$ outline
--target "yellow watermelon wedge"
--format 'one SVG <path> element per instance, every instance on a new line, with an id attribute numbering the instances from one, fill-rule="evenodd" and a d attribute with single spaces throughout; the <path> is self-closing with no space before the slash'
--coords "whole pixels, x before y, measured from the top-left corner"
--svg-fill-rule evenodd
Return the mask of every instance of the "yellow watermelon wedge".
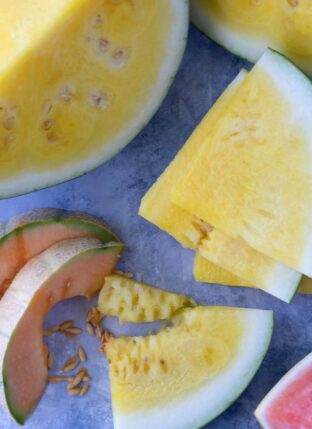
<path id="1" fill-rule="evenodd" d="M 232 52 L 253 62 L 258 60 L 268 46 L 285 54 L 298 64 L 308 73 L 312 76 L 312 16 L 310 0 L 195 0 L 191 0 L 191 19 L 196 26 L 209 37 Z"/>
<path id="2" fill-rule="evenodd" d="M 0 37 L 1 41 L 0 68 L 0 198 L 9 197 L 52 185 L 81 175 L 103 163 L 123 148 L 145 125 L 156 111 L 168 90 L 183 54 L 188 28 L 188 0 L 48 0 L 43 2 L 38 0 L 11 0 L 0 4 Z"/>
<path id="3" fill-rule="evenodd" d="M 110 375 L 114 421 L 114 429 L 196 429 L 203 426 L 224 411 L 239 396 L 249 383 L 263 360 L 271 339 L 273 324 L 272 312 L 268 311 L 220 307 L 196 307 L 182 310 L 172 320 L 172 326 L 161 330 L 158 334 L 145 337 L 129 337 L 113 338 L 108 342 L 107 355 L 110 365 Z"/>
<path id="4" fill-rule="evenodd" d="M 103 316 L 113 316 L 118 317 L 121 323 L 128 322 L 136 323 L 145 322 L 150 322 L 167 319 L 170 319 L 173 314 L 184 307 L 191 307 L 196 304 L 192 299 L 180 294 L 177 294 L 154 287 L 120 275 L 115 274 L 106 277 L 103 286 L 99 295 L 98 305 L 98 309 Z"/>
<path id="5" fill-rule="evenodd" d="M 312 190 L 311 165 L 312 132 L 310 126 L 312 122 L 312 86 L 310 80 L 285 58 L 276 52 L 268 50 L 248 75 L 210 134 L 184 174 L 173 188 L 171 195 L 173 202 L 226 234 L 233 239 L 238 239 L 260 252 L 308 276 L 312 276 Z"/>

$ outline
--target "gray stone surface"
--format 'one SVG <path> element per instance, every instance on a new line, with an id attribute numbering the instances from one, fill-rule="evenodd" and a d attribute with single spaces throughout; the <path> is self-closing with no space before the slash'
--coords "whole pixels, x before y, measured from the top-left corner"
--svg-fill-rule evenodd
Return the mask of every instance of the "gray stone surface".
<path id="1" fill-rule="evenodd" d="M 51 206 L 69 209 L 85 210 L 104 218 L 119 235 L 128 247 L 121 262 L 121 267 L 134 273 L 137 278 L 170 290 L 189 294 L 202 304 L 228 305 L 269 309 L 275 309 L 275 331 L 272 344 L 263 365 L 248 388 L 237 402 L 206 428 L 213 429 L 255 429 L 259 427 L 253 415 L 254 409 L 265 394 L 286 371 L 311 350 L 312 330 L 308 328 L 312 320 L 312 297 L 298 295 L 290 306 L 259 291 L 199 284 L 192 280 L 193 253 L 183 249 L 167 235 L 137 216 L 140 199 L 173 157 L 199 121 L 216 99 L 245 63 L 208 40 L 191 27 L 188 45 L 181 69 L 165 101 L 152 121 L 138 137 L 121 153 L 105 165 L 85 176 L 62 185 L 25 196 L 0 202 L 0 220 L 4 220 L 17 213 L 37 207 Z M 92 389 L 85 399 L 75 399 L 67 397 L 64 385 L 50 385 L 38 408 L 25 427 L 31 429 L 112 429 L 112 422 L 106 359 L 98 354 L 96 340 L 86 336 L 68 343 L 63 337 L 56 336 L 49 339 L 50 347 L 60 356 L 59 365 L 72 354 L 79 341 L 85 346 L 90 357 L 88 367 L 93 378 Z M 81 327 L 89 304 L 81 298 L 58 304 L 48 317 L 47 324 L 63 321 L 67 318 L 74 318 Z M 0 429 L 14 429 L 18 426 L 0 410 Z"/>

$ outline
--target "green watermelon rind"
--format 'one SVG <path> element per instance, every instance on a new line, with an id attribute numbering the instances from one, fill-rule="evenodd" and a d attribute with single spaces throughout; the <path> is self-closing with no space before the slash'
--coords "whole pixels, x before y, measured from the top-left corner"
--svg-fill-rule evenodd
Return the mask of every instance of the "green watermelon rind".
<path id="1" fill-rule="evenodd" d="M 194 398 L 187 403 L 183 397 L 183 394 L 174 400 L 174 404 L 170 404 L 170 415 L 166 415 L 166 410 L 163 405 L 159 404 L 151 409 L 143 408 L 137 412 L 124 414 L 119 412 L 113 404 L 114 425 L 115 429 L 142 429 L 146 427 L 150 429 L 158 429 L 160 420 L 164 418 L 167 422 L 167 428 L 174 429 L 196 429 L 201 428 L 219 416 L 231 405 L 237 400 L 249 384 L 261 365 L 270 345 L 274 327 L 273 312 L 260 310 L 253 310 L 263 313 L 263 317 L 259 318 L 254 334 L 256 335 L 253 341 L 254 345 L 250 344 L 251 355 L 259 345 L 259 341 L 260 333 L 262 333 L 261 344 L 261 351 L 254 360 L 252 368 L 248 370 L 248 374 L 243 369 L 237 376 L 237 380 L 239 380 L 240 386 L 234 389 L 230 399 L 226 400 L 219 408 L 205 417 L 201 417 L 202 422 L 194 423 L 196 416 L 196 402 Z M 240 351 L 240 356 L 246 356 L 245 342 Z M 201 399 L 206 395 L 202 391 L 198 392 L 194 392 L 192 396 L 199 395 Z M 193 411 L 192 422 L 189 424 L 185 422 Z M 174 414 L 180 420 L 172 423 L 171 419 Z M 225 382 L 224 391 L 232 384 Z M 204 409 L 201 404 L 197 404 L 198 409 Z M 206 403 L 209 404 L 209 398 L 207 397 Z M 154 417 L 157 416 L 157 420 L 153 422 Z M 244 382 L 240 381 L 244 376 Z M 185 416 L 183 415 L 184 410 Z"/>
<path id="2" fill-rule="evenodd" d="M 267 394 L 262 400 L 256 409 L 254 413 L 260 425 L 264 429 L 271 429 L 264 420 L 265 416 L 266 406 L 270 404 L 271 400 L 273 400 L 277 397 L 279 393 L 283 391 L 284 386 L 288 386 L 291 382 L 291 381 L 296 379 L 296 374 L 308 366 L 312 366 L 312 353 L 311 353 L 301 360 L 287 372 Z"/>
<path id="3" fill-rule="evenodd" d="M 81 251 L 73 256 L 67 258 L 56 270 L 54 266 L 49 266 L 49 276 L 45 278 L 44 283 L 52 276 L 56 274 L 67 265 L 72 263 L 87 255 L 100 252 L 109 252 L 118 255 L 121 253 L 124 247 L 121 243 L 115 242 L 103 244 L 99 241 L 95 239 L 72 239 L 67 242 L 77 242 L 79 247 L 79 242 L 83 242 L 88 243 L 84 246 L 89 246 L 89 242 L 91 247 L 84 249 L 82 247 Z M 29 416 L 28 414 L 24 414 L 14 403 L 14 398 L 11 397 L 6 371 L 6 364 L 7 352 L 11 340 L 14 336 L 15 329 L 9 337 L 0 331 L 0 335 L 8 338 L 8 343 L 4 355 L 2 369 L 2 374 L 3 392 L 6 405 L 10 413 L 17 423 L 23 425 Z M 41 287 L 42 283 L 33 286 L 33 290 L 24 306 L 26 311 L 29 303 L 39 288 Z M 39 258 L 45 258 L 45 254 L 48 252 L 50 253 L 54 251 L 54 249 L 59 249 L 65 242 L 58 243 L 50 248 L 40 256 L 39 254 Z M 15 330 L 24 312 L 24 310 L 20 315 L 16 314 L 14 316 L 16 317 Z M 25 301 L 25 296 L 22 297 Z M 24 267 L 26 274 L 27 277 L 27 273 Z M 1 390 L 0 395 L 2 395 Z"/>
<path id="4" fill-rule="evenodd" d="M 0 183 L 0 199 L 10 198 L 44 189 L 55 185 L 64 183 L 82 176 L 94 170 L 102 165 L 126 147 L 147 125 L 158 110 L 165 98 L 174 80 L 177 73 L 184 54 L 187 40 L 189 24 L 189 0 L 169 0 L 172 5 L 173 11 L 177 15 L 177 20 L 169 42 L 169 46 L 167 58 L 159 74 L 159 79 L 156 84 L 149 103 L 142 108 L 141 113 L 131 123 L 125 131 L 116 137 L 116 141 L 106 148 L 84 161 L 69 165 L 55 171 L 35 174 L 34 170 L 30 173 L 22 175 L 15 180 L 13 179 Z"/>

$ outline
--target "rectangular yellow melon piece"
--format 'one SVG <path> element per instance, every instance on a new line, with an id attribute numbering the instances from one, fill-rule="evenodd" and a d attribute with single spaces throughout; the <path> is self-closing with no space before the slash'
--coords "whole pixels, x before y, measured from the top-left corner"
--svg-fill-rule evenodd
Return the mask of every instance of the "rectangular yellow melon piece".
<path id="1" fill-rule="evenodd" d="M 193 271 L 195 280 L 199 282 L 209 283 L 214 284 L 219 284 L 229 286 L 235 286 L 254 287 L 244 280 L 241 279 L 233 274 L 216 265 L 212 263 L 197 251 L 195 255 L 194 263 L 194 267 Z"/>
<path id="2" fill-rule="evenodd" d="M 195 280 L 199 282 L 214 284 L 219 284 L 228 286 L 245 287 L 255 287 L 250 284 L 244 280 L 234 275 L 230 272 L 218 267 L 218 266 L 213 264 L 207 259 L 203 256 L 202 256 L 199 251 L 195 254 L 194 265 L 193 271 Z M 312 279 L 305 276 L 303 276 L 298 289 L 297 292 L 303 294 L 312 294 Z"/>
<path id="3" fill-rule="evenodd" d="M 278 261 L 308 275 L 312 276 L 312 198 L 311 157 L 312 135 L 311 131 L 312 113 L 311 107 L 312 97 L 312 84 L 294 65 L 275 52 L 268 50 L 246 78 L 228 106 L 223 112 L 222 120 L 216 123 L 213 131 L 205 141 L 184 174 L 173 188 L 171 196 L 174 203 L 212 225 L 234 239 L 241 239 L 254 248 Z"/>
<path id="4" fill-rule="evenodd" d="M 195 249 L 203 236 L 205 236 L 205 232 L 202 228 L 201 223 L 196 217 L 190 214 L 185 210 L 172 203 L 171 198 L 171 188 L 183 174 L 188 164 L 198 150 L 204 138 L 209 132 L 222 113 L 224 106 L 230 99 L 241 84 L 248 71 L 242 70 L 236 78 L 228 87 L 209 111 L 201 123 L 192 136 L 192 138 L 179 152 L 174 159 L 145 195 L 142 200 L 139 211 L 140 215 L 169 234 L 185 247 Z"/>

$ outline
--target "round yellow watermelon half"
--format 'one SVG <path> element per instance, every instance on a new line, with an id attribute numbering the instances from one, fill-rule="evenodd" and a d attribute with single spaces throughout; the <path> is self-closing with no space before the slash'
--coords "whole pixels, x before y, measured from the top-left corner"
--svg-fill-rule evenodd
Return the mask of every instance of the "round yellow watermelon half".
<path id="1" fill-rule="evenodd" d="M 1 40 L 0 71 L 0 197 L 7 197 L 25 193 L 65 181 L 83 174 L 105 162 L 130 142 L 152 117 L 166 94 L 175 74 L 184 50 L 188 25 L 188 2 L 184 0 L 46 0 L 43 8 L 41 1 L 13 0 L 8 4 L 0 4 L 0 36 Z"/>
<path id="2" fill-rule="evenodd" d="M 256 410 L 255 414 L 261 426 L 265 429 L 310 429 L 312 425 L 312 354 L 310 354 L 301 361 L 286 374 L 268 394 L 260 404 Z"/>
<path id="3" fill-rule="evenodd" d="M 266 48 L 270 47 L 281 52 L 290 58 L 311 75 L 312 71 L 312 12 L 310 0 L 200 0 L 191 0 L 191 18 L 193 23 L 209 37 L 232 52 L 253 62 L 257 61 L 264 52 Z"/>

